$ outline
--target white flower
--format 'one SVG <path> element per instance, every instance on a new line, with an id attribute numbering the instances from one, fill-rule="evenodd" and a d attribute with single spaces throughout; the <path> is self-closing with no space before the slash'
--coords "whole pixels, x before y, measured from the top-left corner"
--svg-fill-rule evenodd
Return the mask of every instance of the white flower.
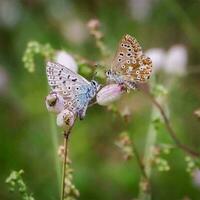
<path id="1" fill-rule="evenodd" d="M 14 27 L 20 20 L 20 19 L 22 15 L 22 9 L 19 1 L 5 0 L 1 0 L 0 3 L 0 26 L 4 26 L 10 28 Z"/>
<path id="2" fill-rule="evenodd" d="M 165 51 L 161 48 L 152 48 L 148 50 L 145 52 L 145 56 L 146 55 L 151 58 L 153 65 L 153 73 L 157 72 L 158 71 L 164 67 L 166 59 L 166 55 Z"/>
<path id="3" fill-rule="evenodd" d="M 76 62 L 72 56 L 66 52 L 64 51 L 57 51 L 56 54 L 55 61 L 64 66 L 65 66 L 71 70 L 75 72 L 79 71 L 78 70 L 78 67 Z"/>
<path id="4" fill-rule="evenodd" d="M 9 77 L 7 72 L 4 68 L 0 66 L 0 95 L 5 95 L 9 90 Z"/>
<path id="5" fill-rule="evenodd" d="M 185 46 L 181 45 L 173 45 L 169 50 L 166 56 L 165 66 L 165 71 L 170 74 L 183 75 L 186 73 L 186 67 L 188 59 L 188 55 Z"/>
<path id="6" fill-rule="evenodd" d="M 65 39 L 68 41 L 72 42 L 77 45 L 83 44 L 86 40 L 88 36 L 87 30 L 84 22 L 80 19 L 75 17 L 76 16 L 71 16 L 69 20 L 62 23 L 60 29 L 61 27 L 61 32 Z"/>
<path id="7" fill-rule="evenodd" d="M 62 96 L 55 92 L 51 92 L 46 98 L 46 106 L 48 110 L 48 111 L 56 113 L 60 113 L 63 109 L 64 111 L 64 100 Z"/>
<path id="8" fill-rule="evenodd" d="M 195 185 L 200 188 L 200 170 L 195 170 L 193 173 L 193 181 L 194 185 Z"/>
<path id="9" fill-rule="evenodd" d="M 121 95 L 124 91 L 123 86 L 122 86 L 118 84 L 112 84 L 108 85 L 102 88 L 97 94 L 96 99 L 98 104 L 104 106 L 109 104 L 114 101 L 118 100 L 121 96 Z"/>
<path id="10" fill-rule="evenodd" d="M 74 113 L 66 109 L 64 110 L 57 115 L 57 125 L 60 127 L 64 128 L 65 130 L 69 130 L 69 128 L 73 126 L 75 119 Z"/>
<path id="11" fill-rule="evenodd" d="M 151 12 L 153 4 L 153 0 L 129 0 L 129 5 L 130 11 L 132 15 L 133 19 L 140 21 L 143 21 Z"/>

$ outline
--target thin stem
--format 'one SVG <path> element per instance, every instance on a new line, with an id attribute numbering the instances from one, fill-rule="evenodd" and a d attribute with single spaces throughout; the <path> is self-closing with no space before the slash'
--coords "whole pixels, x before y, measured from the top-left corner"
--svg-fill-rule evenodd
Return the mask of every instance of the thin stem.
<path id="1" fill-rule="evenodd" d="M 134 143 L 134 141 L 132 141 L 132 145 L 135 157 L 137 161 L 139 167 L 144 178 L 147 179 L 147 175 L 145 171 L 143 163 L 141 159 L 138 151 Z"/>
<path id="2" fill-rule="evenodd" d="M 197 152 L 186 145 L 181 143 L 179 139 L 177 138 L 176 133 L 172 127 L 168 118 L 163 108 L 162 107 L 154 97 L 154 96 L 147 91 L 146 91 L 142 88 L 141 88 L 144 93 L 145 94 L 149 97 L 153 104 L 159 109 L 160 113 L 163 118 L 166 128 L 167 129 L 169 134 L 177 146 L 178 147 L 188 154 L 194 157 L 200 157 L 200 153 L 198 152 Z"/>
<path id="3" fill-rule="evenodd" d="M 53 147 L 55 162 L 56 171 L 58 186 L 58 192 L 60 187 L 61 173 L 61 168 L 60 163 L 58 157 L 57 151 L 58 147 L 58 143 L 57 132 L 56 126 L 55 124 L 53 115 L 49 115 L 50 127 L 51 137 L 52 139 Z"/>
<path id="4" fill-rule="evenodd" d="M 66 132 L 65 130 L 64 133 L 64 156 L 63 165 L 62 180 L 62 185 L 61 196 L 61 200 L 64 200 L 65 196 L 65 181 L 66 171 L 66 167 L 68 156 L 68 141 L 71 130 L 70 128 L 70 130 Z"/>

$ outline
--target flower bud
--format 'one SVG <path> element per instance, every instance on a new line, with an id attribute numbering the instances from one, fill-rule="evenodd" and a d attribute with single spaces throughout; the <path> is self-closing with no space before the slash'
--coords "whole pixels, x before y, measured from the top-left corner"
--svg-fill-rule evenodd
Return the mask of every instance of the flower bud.
<path id="1" fill-rule="evenodd" d="M 60 113 L 63 109 L 64 111 L 64 100 L 62 96 L 55 92 L 51 92 L 46 98 L 46 106 L 48 110 L 48 111 L 56 113 Z"/>
<path id="2" fill-rule="evenodd" d="M 173 45 L 169 50 L 166 57 L 165 68 L 166 72 L 170 74 L 179 75 L 185 75 L 186 71 L 186 67 L 188 60 L 188 56 L 186 47 L 182 45 Z"/>
<path id="3" fill-rule="evenodd" d="M 72 56 L 66 52 L 64 51 L 57 51 L 55 61 L 64 66 L 66 66 L 66 67 L 74 72 L 77 72 L 78 71 L 78 67 L 76 62 Z"/>
<path id="4" fill-rule="evenodd" d="M 73 126 L 75 119 L 74 113 L 66 109 L 64 110 L 57 115 L 57 125 L 60 127 L 65 128 L 63 129 L 67 130 L 71 127 Z"/>
<path id="5" fill-rule="evenodd" d="M 100 26 L 100 23 L 98 19 L 92 19 L 88 21 L 87 26 L 89 30 L 98 30 Z"/>
<path id="6" fill-rule="evenodd" d="M 103 106 L 106 105 L 107 105 L 114 101 L 118 100 L 121 96 L 121 95 L 124 91 L 123 86 L 118 84 L 111 84 L 109 85 L 108 85 L 104 87 L 98 92 L 96 97 L 97 101 L 98 104 Z"/>

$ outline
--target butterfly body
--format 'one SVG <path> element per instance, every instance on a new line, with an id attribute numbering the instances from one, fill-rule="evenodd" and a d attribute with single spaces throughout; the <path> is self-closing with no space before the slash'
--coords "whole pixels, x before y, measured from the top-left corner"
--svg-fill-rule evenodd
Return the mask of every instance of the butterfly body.
<path id="1" fill-rule="evenodd" d="M 81 119 L 83 119 L 85 115 L 89 102 L 94 98 L 99 88 L 99 86 L 97 82 L 93 80 L 90 82 L 86 80 L 86 79 L 72 71 L 66 67 L 57 63 L 52 62 L 48 62 L 46 68 L 47 75 L 48 79 L 48 82 L 54 92 L 56 92 L 61 95 L 64 99 L 64 105 L 65 109 L 67 109 L 71 111 Z"/>
<path id="2" fill-rule="evenodd" d="M 135 38 L 134 38 L 129 35 L 124 35 L 126 36 L 123 36 L 120 42 L 115 56 L 112 63 L 111 68 L 110 70 L 106 72 L 107 78 L 112 81 L 112 80 L 116 82 L 116 83 L 123 84 L 128 88 L 135 89 L 137 84 L 137 83 L 141 83 L 146 82 L 147 79 L 149 79 L 152 69 L 152 63 L 151 59 L 143 54 L 141 47 Z"/>

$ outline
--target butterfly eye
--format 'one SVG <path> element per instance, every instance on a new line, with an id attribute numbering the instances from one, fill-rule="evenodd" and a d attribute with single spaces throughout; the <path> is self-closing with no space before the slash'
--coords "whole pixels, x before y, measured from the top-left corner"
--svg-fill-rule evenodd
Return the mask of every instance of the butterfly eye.
<path id="1" fill-rule="evenodd" d="M 127 64 L 130 64 L 130 60 L 127 60 Z"/>
<path id="2" fill-rule="evenodd" d="M 139 74 L 139 71 L 137 69 L 136 74 Z"/>
<path id="3" fill-rule="evenodd" d="M 110 76 L 111 75 L 111 71 L 109 70 L 107 71 L 106 72 L 106 76 Z"/>

